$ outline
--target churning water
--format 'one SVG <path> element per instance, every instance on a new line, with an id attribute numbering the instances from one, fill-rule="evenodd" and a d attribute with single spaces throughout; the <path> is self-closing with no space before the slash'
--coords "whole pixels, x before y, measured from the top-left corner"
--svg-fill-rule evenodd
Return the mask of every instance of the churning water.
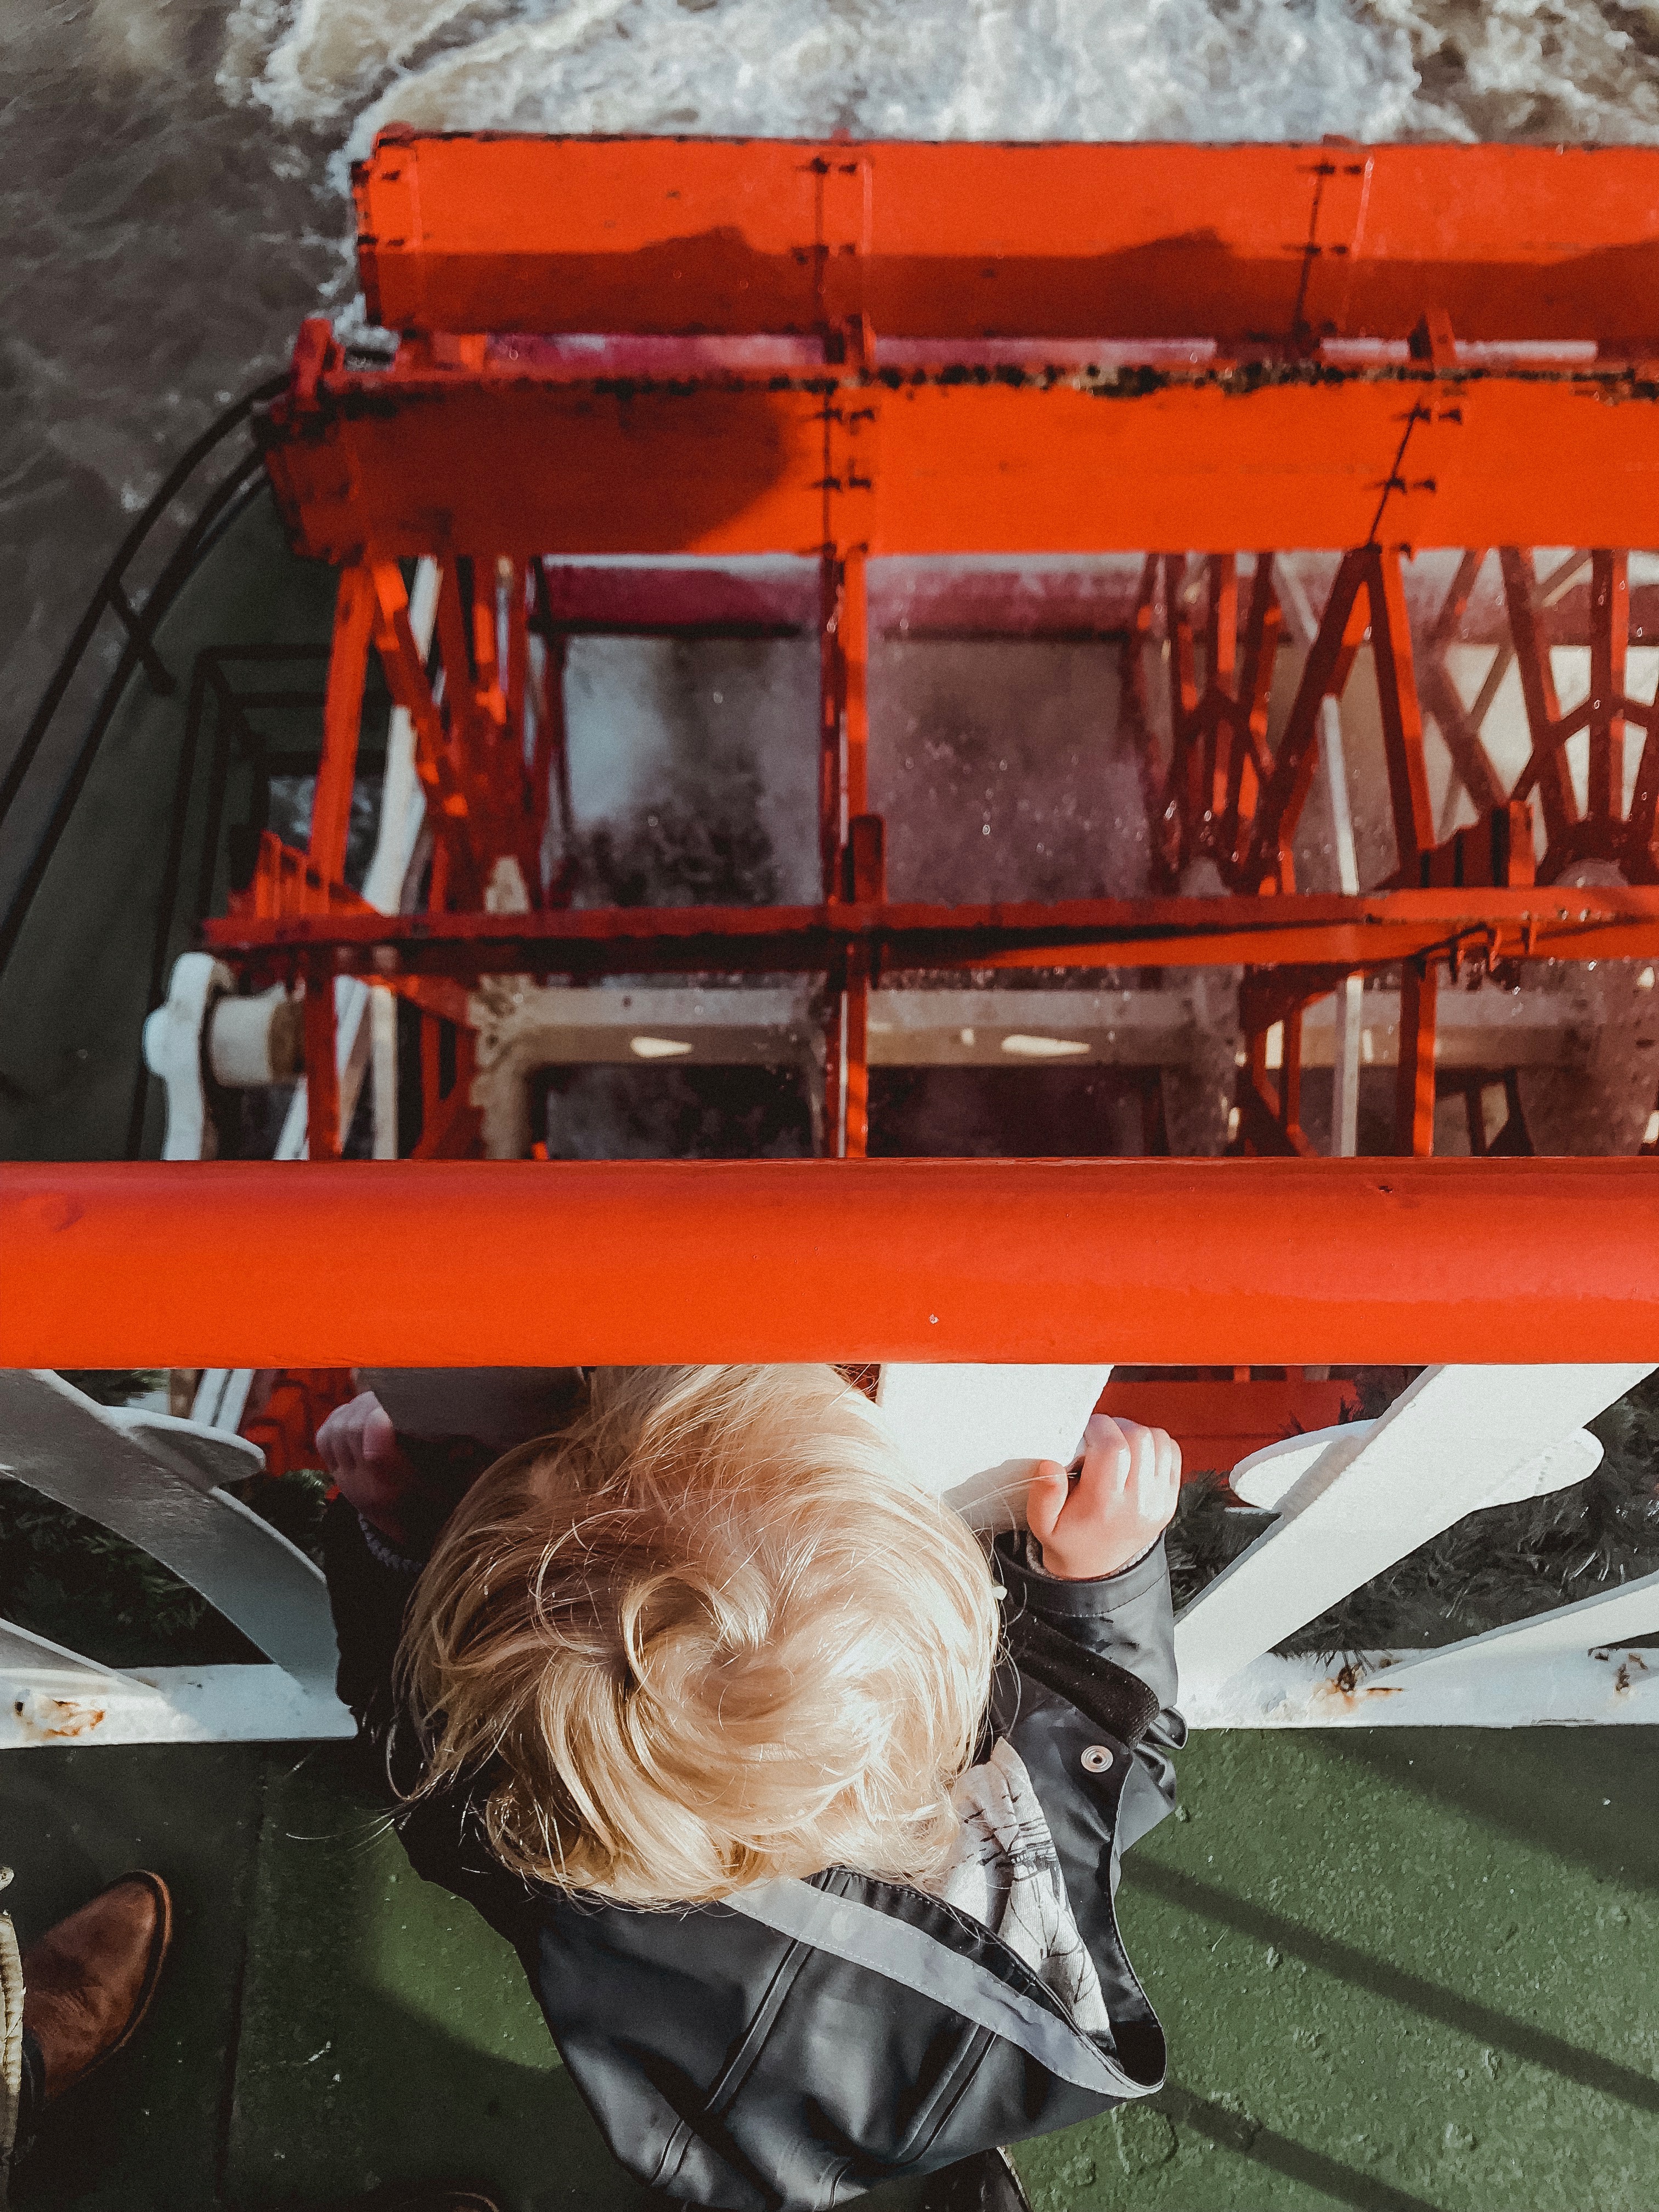
<path id="1" fill-rule="evenodd" d="M 1412 0 L 510 0 L 465 7 L 457 0 L 243 0 L 228 23 L 218 85 L 227 100 L 258 102 L 283 126 L 324 125 L 363 151 L 377 125 L 395 118 L 434 127 L 818 134 L 840 125 L 856 135 L 1112 138 L 1280 138 L 1339 132 L 1378 139 L 1409 136 L 1628 137 L 1655 127 L 1659 12 L 1649 8 L 1511 0 L 1437 6 Z"/>

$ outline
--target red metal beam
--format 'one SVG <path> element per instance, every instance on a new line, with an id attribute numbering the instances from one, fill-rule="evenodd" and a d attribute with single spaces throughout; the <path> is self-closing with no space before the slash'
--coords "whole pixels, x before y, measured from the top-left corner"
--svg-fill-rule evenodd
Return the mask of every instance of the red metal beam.
<path id="1" fill-rule="evenodd" d="M 427 137 L 394 127 L 356 174 L 361 266 L 371 316 L 392 328 L 471 332 L 806 332 L 867 319 L 879 334 L 1152 338 L 1206 336 L 1242 345 L 1342 334 L 1405 338 L 1430 315 L 1455 339 L 1619 339 L 1655 331 L 1659 289 L 1659 155 L 1647 149 L 836 143 L 726 140 Z"/>
<path id="2" fill-rule="evenodd" d="M 1126 637 L 1136 625 L 1139 580 L 1136 568 L 914 568 L 876 564 L 868 576 L 871 635 L 910 641 L 1091 642 Z M 816 630 L 820 612 L 818 562 L 804 561 L 793 573 L 754 577 L 717 566 L 635 567 L 565 562 L 544 562 L 547 623 L 574 635 L 788 637 Z M 1418 679 L 1425 694 L 1435 653 L 1449 643 L 1510 643 L 1510 628 L 1501 591 L 1493 587 L 1452 608 L 1452 620 L 1433 635 Z M 1543 610 L 1543 627 L 1551 643 L 1582 645 L 1589 633 L 1590 609 L 1588 586 L 1569 592 Z M 1632 641 L 1659 640 L 1659 586 L 1643 585 L 1628 589 Z M 1407 600 L 1418 611 L 1414 578 L 1407 572 Z M 1443 720 L 1443 696 L 1432 710 Z"/>
<path id="3" fill-rule="evenodd" d="M 1437 963 L 1410 960 L 1402 964 L 1396 1073 L 1394 1151 L 1405 1157 L 1427 1158 L 1433 1152 L 1436 1091 L 1435 1054 L 1438 981 Z"/>
<path id="4" fill-rule="evenodd" d="M 309 965 L 303 1005 L 305 1061 L 307 1081 L 307 1157 L 313 1161 L 337 1160 L 341 1154 L 340 1099 L 337 1062 L 337 1013 L 334 987 L 325 961 L 314 961 Z"/>
<path id="5" fill-rule="evenodd" d="M 622 635 L 700 635 L 719 637 L 787 637 L 817 626 L 817 573 L 804 567 L 799 575 L 748 577 L 712 566 L 629 568 L 548 562 L 542 564 L 545 593 L 542 615 L 547 626 L 573 634 Z"/>
<path id="6" fill-rule="evenodd" d="M 546 620 L 556 630 L 574 635 L 789 638 L 817 629 L 821 612 L 818 565 L 803 561 L 796 573 L 754 578 L 716 566 L 635 567 L 545 562 Z M 867 581 L 871 632 L 913 641 L 1013 640 L 1079 642 L 1115 639 L 1127 631 L 1136 611 L 1134 574 L 1084 569 L 1050 572 L 1011 569 L 874 571 Z"/>
<path id="7" fill-rule="evenodd" d="M 1220 554 L 1244 546 L 1641 544 L 1651 532 L 1651 485 L 1659 469 L 1659 385 L 1607 373 L 1560 378 L 1307 370 L 1048 377 L 1036 361 L 1029 371 L 958 376 L 950 371 L 703 381 L 580 380 L 484 365 L 364 373 L 331 364 L 297 382 L 262 431 L 273 483 L 298 550 L 338 562 L 448 551 L 474 556 L 815 553 L 824 544 L 866 546 L 870 555 L 1085 554 L 1174 545 Z"/>
<path id="8" fill-rule="evenodd" d="M 314 787 L 307 859 L 325 881 L 343 878 L 349 836 L 363 696 L 376 612 L 371 577 L 360 568 L 351 568 L 340 578 L 324 712 L 323 741 Z"/>
<path id="9" fill-rule="evenodd" d="M 1595 1160 L 405 1164 L 28 1164 L 0 1166 L 0 1243 L 8 1261 L 0 1362 L 63 1367 L 442 1365 L 802 1359 L 1165 1363 L 1585 1362 L 1659 1358 L 1659 1164 Z"/>
<path id="10" fill-rule="evenodd" d="M 953 907 L 845 900 L 821 907 L 684 907 L 383 915 L 366 911 L 262 917 L 240 914 L 209 920 L 199 928 L 203 945 L 228 957 L 262 956 L 276 973 L 300 956 L 331 949 L 337 973 L 438 973 L 465 978 L 497 971 L 596 975 L 634 972 L 826 972 L 856 950 L 866 954 L 876 974 L 933 966 L 1012 967 L 1202 966 L 1306 963 L 1350 970 L 1462 949 L 1503 957 L 1659 957 L 1659 887 L 1489 889 L 1480 885 L 1338 896 L 1182 897 Z"/>

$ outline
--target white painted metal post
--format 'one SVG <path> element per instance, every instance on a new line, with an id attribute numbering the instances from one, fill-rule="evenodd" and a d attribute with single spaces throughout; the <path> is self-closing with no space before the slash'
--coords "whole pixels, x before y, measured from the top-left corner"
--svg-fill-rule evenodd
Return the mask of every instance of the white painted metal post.
<path id="1" fill-rule="evenodd" d="M 0 1749 L 210 1741 L 261 1741 L 349 1737 L 356 1732 L 353 1716 L 342 1704 L 313 1695 L 279 1666 L 248 1663 L 118 1668 L 100 1665 L 10 1622 L 0 1620 Z"/>
<path id="2" fill-rule="evenodd" d="M 91 1736 L 102 1726 L 112 1707 L 127 1705 L 129 1721 L 135 1716 L 153 1725 L 162 1717 L 166 1702 L 161 1692 L 116 1669 L 102 1666 L 9 1621 L 0 1619 L 0 1746 L 70 1742 Z"/>
<path id="3" fill-rule="evenodd" d="M 1106 1364 L 1019 1366 L 893 1364 L 882 1366 L 876 1403 L 886 1426 L 922 1482 L 981 1531 L 1023 1526 L 1024 1493 L 1039 1458 L 1052 1458 L 1069 1465 L 1112 1370 Z"/>
<path id="4" fill-rule="evenodd" d="M 1276 1526 L 1203 1590 L 1176 1623 L 1176 1656 L 1183 1683 L 1205 1689 L 1228 1679 L 1344 1595 L 1471 1511 L 1511 1493 L 1516 1479 L 1651 1370 L 1647 1366 L 1442 1367 L 1425 1370 L 1376 1424 L 1340 1431 L 1284 1496 Z"/>
<path id="5" fill-rule="evenodd" d="M 202 1371 L 193 1401 L 191 1418 L 194 1424 L 234 1434 L 240 1428 L 256 1370 L 231 1370 L 208 1369 Z"/>
<path id="6" fill-rule="evenodd" d="M 398 1034 L 397 1000 L 389 991 L 372 991 L 369 1001 L 371 1035 L 372 1101 L 374 1121 L 374 1158 L 390 1161 L 398 1157 Z"/>
<path id="7" fill-rule="evenodd" d="M 1332 1151 L 1334 1156 L 1352 1157 L 1357 1154 L 1363 977 L 1347 976 L 1335 993 L 1336 1030 L 1333 1079 Z M 1328 698 L 1322 702 L 1318 723 L 1320 751 L 1331 809 L 1333 844 L 1340 893 L 1354 896 L 1359 890 L 1357 853 L 1339 702 Z M 1318 629 L 1303 583 L 1289 562 L 1279 562 L 1275 578 L 1298 641 L 1304 652 L 1311 646 Z"/>
<path id="8" fill-rule="evenodd" d="M 1659 1632 L 1659 1572 L 1613 1587 L 1571 1604 L 1401 1662 L 1391 1675 L 1402 1687 L 1414 1691 L 1427 1685 L 1489 1686 L 1497 1675 L 1614 1646 Z M 1646 1663 L 1659 1669 L 1659 1652 Z"/>
<path id="9" fill-rule="evenodd" d="M 376 1056 L 374 1091 L 375 1158 L 396 1158 L 396 1012 L 389 996 L 351 977 L 335 981 L 341 1131 L 349 1129 L 372 1049 Z M 394 708 L 389 719 L 386 767 L 376 846 L 363 885 L 366 901 L 385 912 L 398 912 L 424 819 L 424 800 L 416 769 L 413 725 L 405 708 Z M 191 1410 L 197 1421 L 234 1432 L 243 1415 L 255 1370 L 205 1370 Z M 438 576 L 435 561 L 419 562 L 410 599 L 410 627 L 422 655 L 429 647 L 437 607 Z M 303 1077 L 296 1083 L 273 1156 L 279 1160 L 301 1160 L 307 1149 L 307 1092 Z"/>
<path id="10" fill-rule="evenodd" d="M 200 1593 L 313 1697 L 334 1710 L 335 1642 L 326 1589 L 321 1572 L 293 1544 L 218 1485 L 263 1468 L 258 1447 L 191 1423 L 100 1407 L 50 1370 L 0 1370 L 0 1462 L 8 1474 L 142 1547 Z"/>
<path id="11" fill-rule="evenodd" d="M 1336 1003 L 1335 1042 L 1333 1066 L 1332 1155 L 1352 1158 L 1357 1155 L 1359 1076 L 1361 1063 L 1363 976 L 1346 976 L 1334 994 Z"/>

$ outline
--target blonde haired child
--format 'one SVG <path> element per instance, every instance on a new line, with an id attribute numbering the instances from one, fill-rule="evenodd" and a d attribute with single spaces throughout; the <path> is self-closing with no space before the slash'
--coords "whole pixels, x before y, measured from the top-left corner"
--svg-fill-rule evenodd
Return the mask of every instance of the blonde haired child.
<path id="1" fill-rule="evenodd" d="M 1179 1744 L 1161 1531 L 1175 1504 L 1179 1457 L 1167 1437 L 1096 1418 L 1075 1471 L 1042 1462 L 1026 1499 L 1030 1531 L 987 1551 L 905 1463 L 866 1401 L 829 1366 L 601 1370 L 572 1391 L 557 1432 L 517 1446 L 468 1485 L 465 1448 L 399 1433 L 372 1394 L 333 1416 L 319 1439 L 344 1496 L 328 1532 L 343 1693 L 386 1754 L 406 1847 L 418 1871 L 469 1898 L 518 1948 L 566 2063 L 617 2154 L 640 2179 L 684 2201 L 741 2212 L 834 2205 L 890 2177 L 930 2175 L 928 2205 L 1018 2205 L 1018 2185 L 996 2148 L 1154 2090 L 1163 2079 L 1163 2036 L 1124 1954 L 1112 1908 L 1119 1853 L 1173 1803 L 1169 1750 Z"/>

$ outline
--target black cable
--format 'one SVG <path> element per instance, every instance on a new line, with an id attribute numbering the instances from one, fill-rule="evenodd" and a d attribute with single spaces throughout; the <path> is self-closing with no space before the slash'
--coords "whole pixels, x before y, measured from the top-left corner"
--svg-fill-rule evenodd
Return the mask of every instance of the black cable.
<path id="1" fill-rule="evenodd" d="M 213 526 L 222 520 L 226 528 L 264 488 L 262 456 L 253 453 L 245 457 L 214 489 L 148 595 L 139 630 L 131 637 L 105 690 L 0 927 L 0 976 L 3 975 L 33 902 L 134 670 L 141 664 L 144 648 L 189 576 L 222 533 Z"/>
<path id="2" fill-rule="evenodd" d="M 114 605 L 118 593 L 125 599 L 124 573 L 175 495 L 209 452 L 250 417 L 254 408 L 277 396 L 287 386 L 286 371 L 253 388 L 217 417 L 184 453 L 137 520 L 107 567 L 45 690 L 0 786 L 0 825 L 3 821 L 104 612 Z M 137 635 L 129 603 L 119 611 L 131 641 Z M 154 587 L 136 622 L 143 625 L 155 596 Z"/>

